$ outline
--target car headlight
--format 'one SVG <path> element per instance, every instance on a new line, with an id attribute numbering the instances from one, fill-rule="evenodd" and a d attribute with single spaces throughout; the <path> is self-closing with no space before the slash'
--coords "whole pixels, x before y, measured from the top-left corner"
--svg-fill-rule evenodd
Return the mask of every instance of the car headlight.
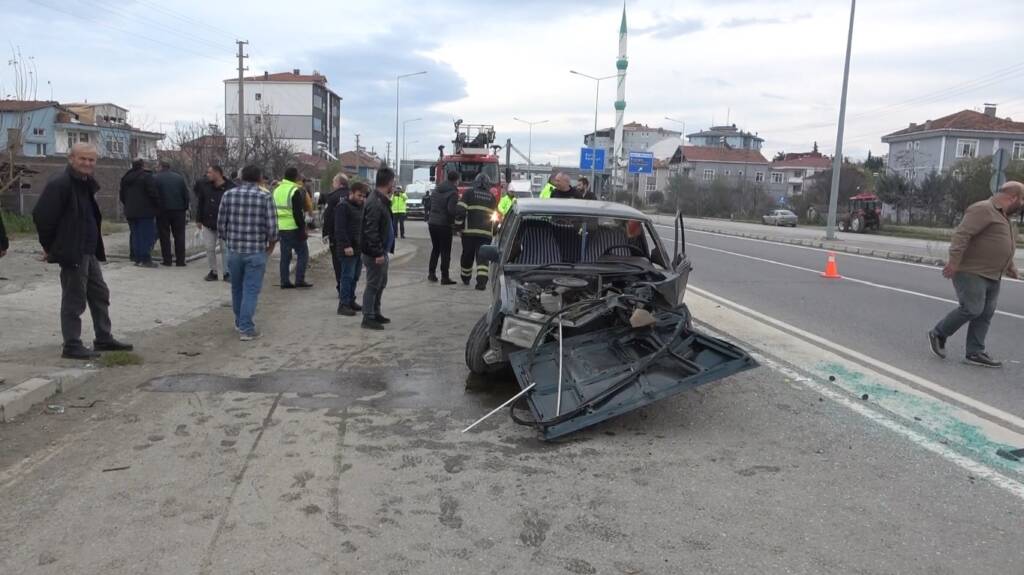
<path id="1" fill-rule="evenodd" d="M 507 316 L 504 317 L 501 335 L 501 339 L 522 348 L 530 348 L 534 342 L 541 329 L 540 325 L 513 317 Z"/>

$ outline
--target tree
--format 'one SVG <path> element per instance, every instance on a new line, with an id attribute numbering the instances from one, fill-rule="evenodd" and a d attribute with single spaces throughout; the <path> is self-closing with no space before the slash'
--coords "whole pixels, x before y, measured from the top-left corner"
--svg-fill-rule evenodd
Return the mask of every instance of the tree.
<path id="1" fill-rule="evenodd" d="M 911 202 L 911 196 L 913 185 L 905 178 L 897 172 L 888 172 L 880 173 L 875 183 L 875 192 L 881 201 L 893 207 L 896 212 L 896 220 L 898 224 L 901 220 L 901 216 L 902 210 L 910 208 Z"/>
<path id="2" fill-rule="evenodd" d="M 802 194 L 793 198 L 794 211 L 799 215 L 806 216 L 812 207 L 819 214 L 827 214 L 831 190 L 831 185 L 833 170 L 829 168 L 812 176 L 809 185 L 805 186 Z M 860 167 L 845 161 L 841 166 L 838 199 L 840 205 L 850 197 L 872 189 L 871 181 Z"/>
<path id="3" fill-rule="evenodd" d="M 984 158 L 965 158 L 957 164 L 954 170 L 955 184 L 952 186 L 948 217 L 950 224 L 956 223 L 970 205 L 991 196 L 992 157 Z"/>
<path id="4" fill-rule="evenodd" d="M 948 224 L 952 223 L 947 218 L 949 211 L 948 206 L 955 182 L 951 175 L 933 170 L 921 182 L 912 195 L 912 207 L 926 213 L 928 217 L 927 224 L 933 226 L 941 220 Z"/>
<path id="5" fill-rule="evenodd" d="M 884 168 L 884 163 L 882 158 L 877 156 L 873 156 L 869 149 L 867 158 L 863 164 L 864 169 L 870 172 L 881 172 Z"/>
<path id="6" fill-rule="evenodd" d="M 812 153 L 817 154 L 819 153 L 819 149 L 817 141 L 814 141 L 813 146 Z"/>
<path id="7" fill-rule="evenodd" d="M 204 176 L 208 167 L 215 164 L 225 166 L 226 176 L 230 169 L 238 169 L 235 165 L 226 166 L 229 159 L 228 154 L 227 139 L 216 124 L 202 122 L 176 124 L 174 132 L 167 138 L 171 149 L 159 152 L 161 159 L 168 162 L 174 170 L 182 174 L 190 184 Z"/>
<path id="8" fill-rule="evenodd" d="M 657 191 L 650 192 L 647 196 L 647 201 L 649 205 L 654 205 L 659 206 L 664 203 L 665 199 L 665 195 L 663 192 L 655 190 Z"/>
<path id="9" fill-rule="evenodd" d="M 773 162 L 783 161 L 786 157 L 786 153 L 783 151 L 778 151 L 773 157 Z"/>

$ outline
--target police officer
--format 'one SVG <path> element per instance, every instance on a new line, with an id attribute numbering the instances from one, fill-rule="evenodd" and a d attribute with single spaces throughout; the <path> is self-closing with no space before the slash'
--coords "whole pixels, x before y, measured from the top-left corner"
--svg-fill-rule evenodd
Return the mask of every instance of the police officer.
<path id="1" fill-rule="evenodd" d="M 408 196 L 403 188 L 397 187 L 391 201 L 392 213 L 394 217 L 393 221 L 393 225 L 396 237 L 400 237 L 401 239 L 405 239 L 405 224 L 407 213 L 407 202 Z"/>
<path id="2" fill-rule="evenodd" d="M 460 214 L 464 219 L 464 227 L 462 233 L 461 278 L 464 285 L 469 285 L 474 273 L 474 261 L 476 261 L 476 290 L 485 290 L 489 274 L 489 263 L 477 261 L 477 253 L 480 247 L 491 242 L 493 235 L 493 221 L 497 203 L 491 191 L 491 182 L 486 174 L 481 173 L 474 180 L 472 188 L 465 193 L 457 205 Z"/>
<path id="3" fill-rule="evenodd" d="M 505 193 L 498 204 L 499 221 L 503 221 L 505 217 L 515 203 L 516 202 L 516 198 L 512 190 L 506 185 Z"/>

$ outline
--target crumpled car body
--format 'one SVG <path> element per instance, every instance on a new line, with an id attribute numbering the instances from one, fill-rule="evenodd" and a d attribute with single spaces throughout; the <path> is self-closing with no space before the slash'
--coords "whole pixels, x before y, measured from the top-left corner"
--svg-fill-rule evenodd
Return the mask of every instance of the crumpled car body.
<path id="1" fill-rule="evenodd" d="M 553 439 L 685 391 L 756 366 L 756 362 L 740 348 L 696 330 L 683 299 L 692 265 L 686 255 L 682 218 L 677 215 L 673 226 L 671 256 L 650 217 L 632 208 L 618 204 L 594 201 L 521 199 L 509 214 L 492 244 L 481 248 L 480 259 L 491 262 L 491 306 L 469 335 L 465 359 L 472 372 L 483 375 L 510 367 L 523 391 L 529 389 L 512 407 L 512 418 L 518 423 L 536 427 L 544 439 Z"/>

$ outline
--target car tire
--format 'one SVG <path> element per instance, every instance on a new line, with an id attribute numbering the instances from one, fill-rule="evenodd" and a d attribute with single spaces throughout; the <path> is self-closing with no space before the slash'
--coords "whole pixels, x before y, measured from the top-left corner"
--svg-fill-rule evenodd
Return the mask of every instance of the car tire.
<path id="1" fill-rule="evenodd" d="M 466 344 L 465 358 L 467 366 L 472 373 L 478 375 L 486 375 L 498 372 L 504 367 L 499 364 L 495 365 L 487 364 L 484 359 L 484 355 L 489 349 L 489 340 L 487 314 L 484 314 L 475 325 L 471 331 Z"/>

